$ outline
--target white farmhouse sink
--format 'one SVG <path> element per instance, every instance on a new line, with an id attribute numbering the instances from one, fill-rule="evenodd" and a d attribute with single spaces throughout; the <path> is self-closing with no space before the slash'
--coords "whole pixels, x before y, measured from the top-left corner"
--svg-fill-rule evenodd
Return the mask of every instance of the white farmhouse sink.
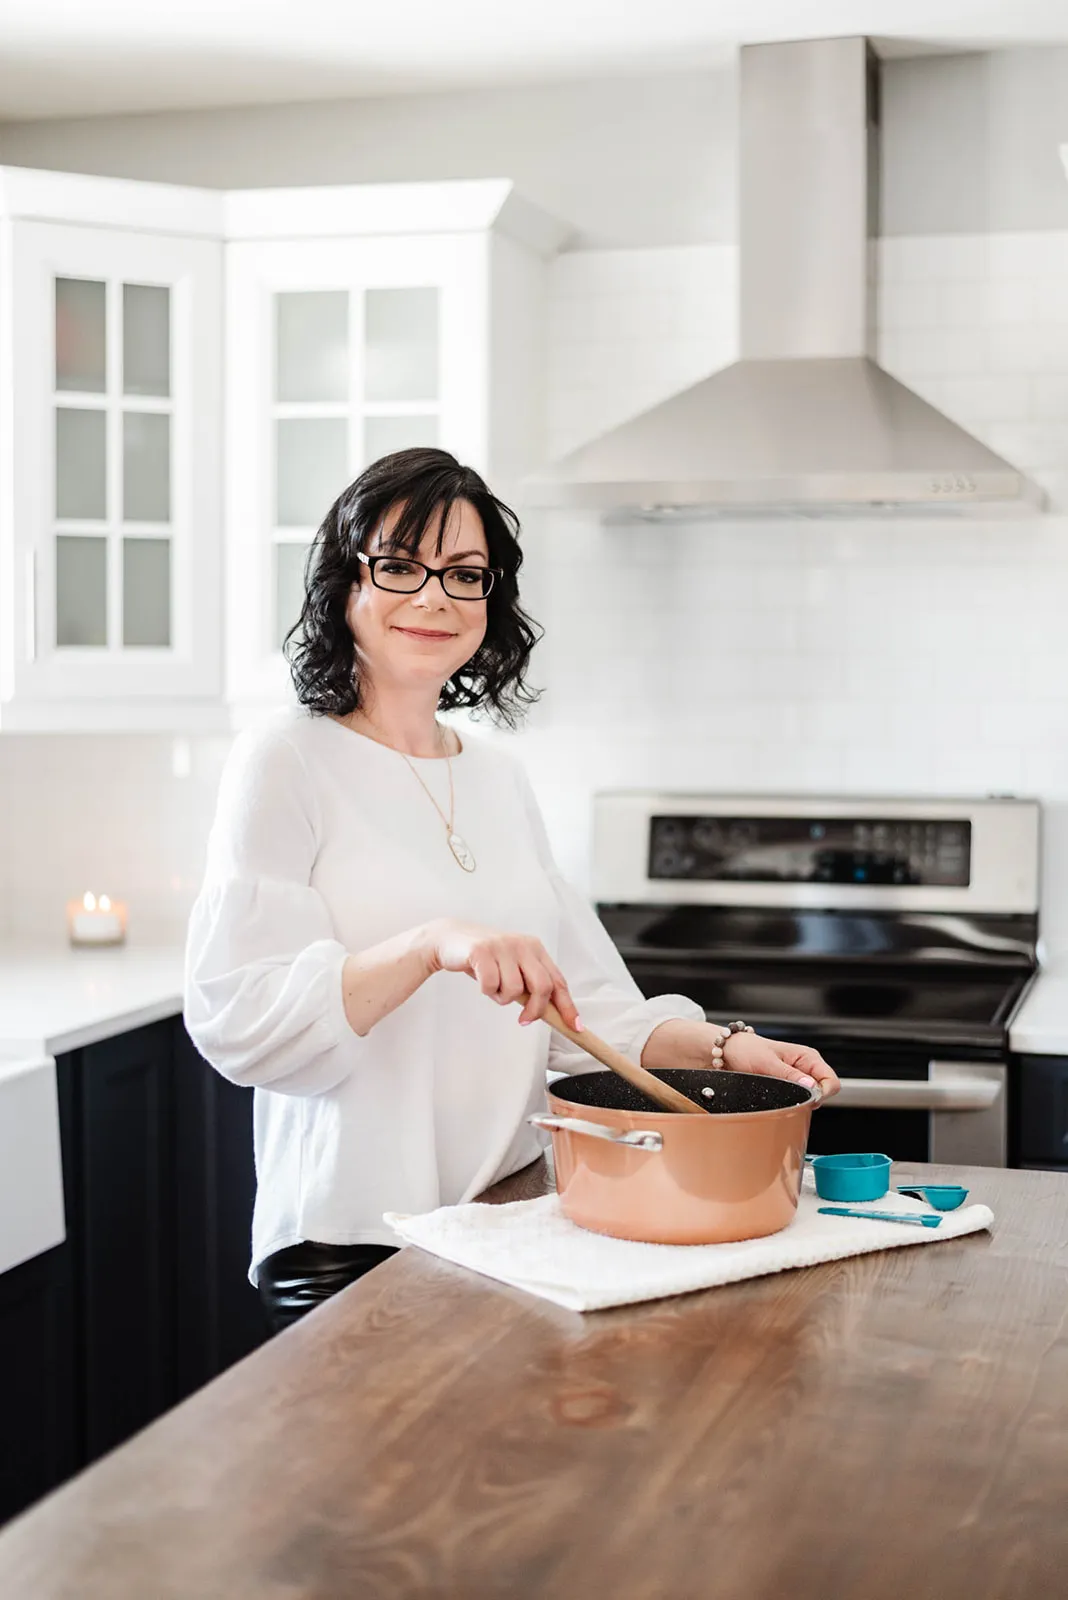
<path id="1" fill-rule="evenodd" d="M 0 1049 L 0 1274 L 64 1241 L 65 1223 L 55 1061 L 51 1056 L 23 1052 L 5 1054 Z"/>

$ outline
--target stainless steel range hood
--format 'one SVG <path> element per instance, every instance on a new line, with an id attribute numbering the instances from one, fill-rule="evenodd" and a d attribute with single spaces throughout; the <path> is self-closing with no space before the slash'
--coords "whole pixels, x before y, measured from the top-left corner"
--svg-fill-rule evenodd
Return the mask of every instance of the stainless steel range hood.
<path id="1" fill-rule="evenodd" d="M 878 150 L 878 64 L 865 38 L 743 47 L 740 68 L 740 360 L 581 448 L 525 482 L 525 497 L 530 504 L 600 510 L 616 521 L 638 518 L 891 512 L 1016 514 L 1041 507 L 1042 493 L 1009 464 L 878 366 L 874 358 L 874 279 Z"/>

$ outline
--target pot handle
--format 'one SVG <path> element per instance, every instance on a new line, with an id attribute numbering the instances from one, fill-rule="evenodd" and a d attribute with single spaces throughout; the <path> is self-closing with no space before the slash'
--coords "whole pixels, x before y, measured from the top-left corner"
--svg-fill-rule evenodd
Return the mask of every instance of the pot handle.
<path id="1" fill-rule="evenodd" d="M 663 1147 L 663 1137 L 659 1132 L 638 1130 L 622 1133 L 601 1124 L 583 1119 L 549 1114 L 532 1114 L 526 1120 L 533 1126 L 547 1130 L 567 1131 L 599 1139 L 648 1152 L 660 1152 Z"/>

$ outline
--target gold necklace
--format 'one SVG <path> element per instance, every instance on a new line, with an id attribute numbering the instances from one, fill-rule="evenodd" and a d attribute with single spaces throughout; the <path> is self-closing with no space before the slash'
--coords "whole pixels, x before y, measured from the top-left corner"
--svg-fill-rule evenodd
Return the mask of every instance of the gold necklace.
<path id="1" fill-rule="evenodd" d="M 468 873 L 475 872 L 477 863 L 470 848 L 464 839 L 454 830 L 455 801 L 451 760 L 442 728 L 436 724 L 443 755 L 446 761 L 449 785 L 449 816 L 445 815 L 433 794 L 405 752 L 397 750 L 433 804 L 444 825 L 449 849 L 459 866 Z M 363 712 L 364 719 L 378 734 L 382 732 Z M 383 735 L 381 742 L 389 744 Z"/>

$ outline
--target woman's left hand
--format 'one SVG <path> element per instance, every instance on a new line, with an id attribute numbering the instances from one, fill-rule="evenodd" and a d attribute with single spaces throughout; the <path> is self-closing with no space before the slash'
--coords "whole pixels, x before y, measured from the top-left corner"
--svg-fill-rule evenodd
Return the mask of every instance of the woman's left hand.
<path id="1" fill-rule="evenodd" d="M 825 1098 L 837 1093 L 840 1087 L 838 1076 L 817 1051 L 811 1048 L 766 1038 L 756 1033 L 735 1033 L 723 1045 L 723 1063 L 729 1070 L 767 1075 L 798 1083 L 805 1087 L 818 1084 Z"/>

